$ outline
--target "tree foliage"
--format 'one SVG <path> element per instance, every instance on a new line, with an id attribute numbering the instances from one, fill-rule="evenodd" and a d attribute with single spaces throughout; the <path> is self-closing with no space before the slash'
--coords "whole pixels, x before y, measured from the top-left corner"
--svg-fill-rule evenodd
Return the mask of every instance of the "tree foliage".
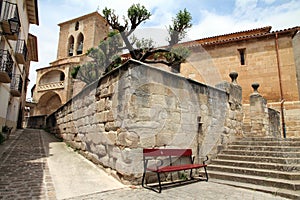
<path id="1" fill-rule="evenodd" d="M 97 79 L 105 72 L 109 71 L 120 64 L 121 64 L 120 52 L 125 49 L 128 50 L 131 58 L 146 63 L 158 63 L 167 65 L 176 70 L 172 71 L 178 71 L 178 66 L 191 54 L 187 48 L 176 46 L 186 35 L 188 29 L 192 26 L 191 22 L 192 18 L 190 13 L 185 9 L 178 12 L 175 18 L 172 19 L 172 24 L 168 26 L 168 31 L 169 35 L 168 42 L 168 46 L 161 48 L 154 48 L 153 40 L 149 39 L 137 39 L 133 34 L 136 28 L 151 17 L 151 13 L 143 6 L 139 4 L 134 4 L 127 10 L 127 17 L 124 16 L 122 21 L 113 9 L 104 8 L 102 12 L 107 22 L 114 31 L 99 44 L 98 48 L 93 48 L 89 50 L 87 55 L 93 60 L 80 66 L 75 67 L 72 73 L 73 77 L 80 79 L 85 82 L 89 83 Z M 124 41 L 125 46 L 122 45 Z"/>
<path id="2" fill-rule="evenodd" d="M 109 71 L 120 64 L 121 62 L 120 52 L 120 48 L 119 48 L 122 44 L 122 40 L 119 35 L 118 31 L 111 31 L 108 35 L 98 46 L 97 48 L 92 48 L 88 50 L 86 55 L 92 60 L 84 64 L 77 66 L 73 68 L 71 74 L 73 78 L 79 79 L 88 84 L 91 83 L 101 77 L 103 73 Z"/>

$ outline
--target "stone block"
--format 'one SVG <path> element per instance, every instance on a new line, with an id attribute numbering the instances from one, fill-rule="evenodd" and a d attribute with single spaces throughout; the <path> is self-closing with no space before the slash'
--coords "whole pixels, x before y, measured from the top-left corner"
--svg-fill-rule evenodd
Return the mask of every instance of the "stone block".
<path id="1" fill-rule="evenodd" d="M 95 116 L 97 120 L 98 123 L 101 123 L 106 122 L 105 115 L 106 114 L 103 110 L 103 112 L 99 112 L 95 114 Z"/>
<path id="2" fill-rule="evenodd" d="M 117 132 L 115 131 L 108 131 L 110 132 L 105 132 L 106 140 L 106 144 L 111 145 L 115 145 L 117 142 Z"/>
<path id="3" fill-rule="evenodd" d="M 110 146 L 109 150 L 110 148 L 109 156 L 115 159 L 121 159 L 121 151 L 119 147 L 110 145 L 109 148 Z"/>
<path id="4" fill-rule="evenodd" d="M 146 148 L 152 148 L 156 146 L 157 146 L 156 139 L 156 135 L 154 134 L 142 134 L 144 135 L 140 135 L 140 139 L 139 146 Z"/>
<path id="5" fill-rule="evenodd" d="M 121 157 L 123 162 L 127 164 L 133 163 L 137 161 L 142 161 L 143 157 L 142 149 L 141 148 L 139 149 L 134 149 L 126 148 L 122 150 L 121 151 Z"/>
<path id="6" fill-rule="evenodd" d="M 156 139 L 156 145 L 159 146 L 166 146 L 171 144 L 173 140 L 174 136 L 174 133 L 159 133 L 161 134 L 157 134 Z"/>
<path id="7" fill-rule="evenodd" d="M 105 131 L 117 131 L 117 128 L 119 128 L 115 126 L 115 122 L 109 122 L 105 123 Z"/>
<path id="8" fill-rule="evenodd" d="M 106 149 L 104 145 L 95 145 L 95 153 L 99 158 L 102 157 L 106 156 L 107 154 Z"/>
<path id="9" fill-rule="evenodd" d="M 116 165 L 115 167 L 118 172 L 124 176 L 133 176 L 137 174 L 141 174 L 143 171 L 143 165 L 142 161 L 137 161 L 129 164 L 121 161 L 122 160 L 118 160 L 116 161 Z"/>
<path id="10" fill-rule="evenodd" d="M 87 146 L 85 142 L 81 142 L 80 148 L 82 151 L 86 151 L 87 150 Z"/>
<path id="11" fill-rule="evenodd" d="M 111 122 L 115 120 L 114 115 L 112 110 L 111 110 L 107 112 L 105 112 L 105 121 L 107 122 Z"/>
<path id="12" fill-rule="evenodd" d="M 123 146 L 127 147 L 136 148 L 138 145 L 139 141 L 139 137 L 135 132 L 123 131 L 119 133 L 118 132 L 117 144 Z"/>
<path id="13" fill-rule="evenodd" d="M 101 132 L 93 132 L 91 133 L 87 133 L 86 136 L 87 141 L 91 142 L 95 144 L 99 144 L 103 143 L 101 144 L 105 143 L 106 139 L 105 141 L 105 137 L 103 133 Z"/>
<path id="14" fill-rule="evenodd" d="M 97 107 L 96 108 L 97 112 L 101 112 L 105 110 L 105 98 L 102 98 L 98 101 L 97 101 L 96 105 L 97 103 Z"/>

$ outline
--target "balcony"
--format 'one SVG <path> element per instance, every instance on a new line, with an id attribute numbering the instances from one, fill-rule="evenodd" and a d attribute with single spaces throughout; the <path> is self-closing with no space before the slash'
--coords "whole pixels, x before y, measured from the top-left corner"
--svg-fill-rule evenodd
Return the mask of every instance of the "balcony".
<path id="1" fill-rule="evenodd" d="M 12 80 L 10 88 L 11 89 L 10 92 L 12 96 L 16 97 L 20 97 L 22 92 L 23 81 L 21 75 L 13 75 L 12 78 Z"/>
<path id="2" fill-rule="evenodd" d="M 17 62 L 21 64 L 25 64 L 27 60 L 27 51 L 28 53 L 27 47 L 25 41 L 26 40 L 18 40 L 16 46 L 15 55 Z"/>
<path id="3" fill-rule="evenodd" d="M 20 30 L 20 25 L 21 27 L 19 16 L 17 5 L 17 4 L 12 3 L 7 1 L 3 1 L 1 0 L 0 3 L 0 24 L 2 28 L 2 32 L 1 34 L 6 36 L 8 38 L 6 39 L 17 40 L 18 38 L 18 34 Z"/>
<path id="4" fill-rule="evenodd" d="M 42 84 L 41 83 L 38 87 L 38 91 L 54 90 L 55 89 L 63 89 L 64 87 L 64 81 L 60 81 L 58 82 L 54 82 Z"/>
<path id="5" fill-rule="evenodd" d="M 12 58 L 8 50 L 6 50 L 0 49 L 0 82 L 5 83 L 10 83 L 11 81 L 12 76 L 13 62 Z"/>

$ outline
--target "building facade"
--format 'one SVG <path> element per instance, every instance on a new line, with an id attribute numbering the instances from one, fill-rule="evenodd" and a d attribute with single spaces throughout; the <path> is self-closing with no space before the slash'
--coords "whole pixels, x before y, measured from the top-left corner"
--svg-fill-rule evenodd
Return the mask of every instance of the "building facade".
<path id="1" fill-rule="evenodd" d="M 8 0 L 10 1 L 0 0 L 0 29 L 1 27 L 0 55 L 0 128 L 7 127 L 15 129 L 17 128 L 21 128 L 25 106 L 26 92 L 29 79 L 28 78 L 31 61 L 38 61 L 37 44 L 37 37 L 29 33 L 30 25 L 32 24 L 39 25 L 38 8 L 38 4 L 37 0 Z"/>
<path id="2" fill-rule="evenodd" d="M 86 62 L 88 58 L 86 57 L 87 50 L 93 47 L 97 47 L 101 41 L 107 36 L 109 29 L 108 25 L 104 18 L 97 12 L 94 12 L 59 24 L 60 29 L 57 53 L 57 59 L 48 66 L 37 70 L 37 79 L 33 94 L 33 98 L 36 103 L 33 113 L 34 116 L 51 114 L 51 113 L 64 104 L 73 96 L 79 92 L 84 86 L 82 82 L 72 79 L 71 74 L 72 68 Z"/>
<path id="3" fill-rule="evenodd" d="M 300 64 L 299 60 L 300 56 L 300 27 L 296 27 L 277 31 L 271 31 L 271 27 L 266 27 L 207 38 L 184 43 L 187 46 L 192 50 L 192 54 L 188 61 L 181 66 L 181 73 L 190 78 L 209 84 L 214 85 L 222 81 L 229 80 L 227 74 L 233 71 L 238 72 L 240 78 L 239 83 L 243 90 L 243 99 L 244 111 L 248 113 L 249 98 L 252 92 L 251 84 L 255 82 L 260 84 L 259 91 L 262 96 L 267 100 L 268 106 L 275 109 L 281 113 L 282 131 L 290 137 L 299 137 L 300 123 Z"/>

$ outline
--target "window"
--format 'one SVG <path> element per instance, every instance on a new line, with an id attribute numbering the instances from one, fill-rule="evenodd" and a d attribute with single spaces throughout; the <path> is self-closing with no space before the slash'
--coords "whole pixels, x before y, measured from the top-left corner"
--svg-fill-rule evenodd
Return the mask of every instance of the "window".
<path id="1" fill-rule="evenodd" d="M 60 81 L 64 81 L 65 77 L 65 75 L 62 71 L 60 74 Z"/>
<path id="2" fill-rule="evenodd" d="M 84 38 L 83 34 L 81 33 L 80 33 L 77 38 L 77 47 L 76 51 L 77 55 L 79 55 L 83 53 Z"/>
<path id="3" fill-rule="evenodd" d="M 240 63 L 241 65 L 245 65 L 245 53 L 246 49 L 244 48 L 242 49 L 238 49 L 239 54 L 240 58 Z"/>
<path id="4" fill-rule="evenodd" d="M 79 22 L 77 21 L 75 25 L 75 30 L 76 32 L 79 28 Z"/>
<path id="5" fill-rule="evenodd" d="M 68 56 L 73 56 L 74 42 L 74 37 L 72 36 L 70 36 L 68 40 Z"/>

